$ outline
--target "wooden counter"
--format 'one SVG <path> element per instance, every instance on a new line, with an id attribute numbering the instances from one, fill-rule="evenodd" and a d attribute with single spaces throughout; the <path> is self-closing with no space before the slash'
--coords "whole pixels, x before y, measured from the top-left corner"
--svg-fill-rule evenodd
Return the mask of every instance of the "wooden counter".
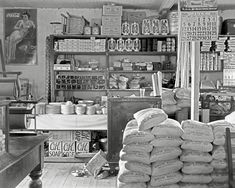
<path id="1" fill-rule="evenodd" d="M 29 173 L 32 180 L 29 186 L 30 188 L 34 187 L 35 188 L 41 188 L 42 186 L 41 180 L 39 179 L 42 174 L 42 170 L 44 163 L 44 141 L 48 140 L 49 134 L 43 134 L 45 135 L 32 136 L 10 137 L 9 140 L 9 152 L 4 154 L 0 156 L 0 188 L 11 188 L 16 187 Z"/>

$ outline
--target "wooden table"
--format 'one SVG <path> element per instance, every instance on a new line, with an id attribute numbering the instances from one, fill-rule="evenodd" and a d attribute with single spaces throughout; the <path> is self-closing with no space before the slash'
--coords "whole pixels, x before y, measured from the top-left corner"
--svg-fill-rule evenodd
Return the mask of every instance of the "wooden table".
<path id="1" fill-rule="evenodd" d="M 32 136 L 10 137 L 9 142 L 9 152 L 4 154 L 0 156 L 0 188 L 11 188 L 15 187 L 29 174 L 32 180 L 29 186 L 31 188 L 42 188 L 42 183 L 40 179 L 39 179 L 42 174 L 42 170 L 44 163 L 44 141 L 48 140 L 49 134 L 44 134 L 42 135 Z"/>

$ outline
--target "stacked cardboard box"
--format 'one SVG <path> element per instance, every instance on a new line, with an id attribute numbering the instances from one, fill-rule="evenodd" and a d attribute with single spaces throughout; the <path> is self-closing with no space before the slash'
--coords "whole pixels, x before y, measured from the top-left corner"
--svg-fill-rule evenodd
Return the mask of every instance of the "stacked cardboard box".
<path id="1" fill-rule="evenodd" d="M 121 24 L 122 10 L 122 6 L 108 5 L 104 5 L 103 8 L 102 22 L 101 33 L 103 35 L 121 35 Z"/>
<path id="2" fill-rule="evenodd" d="M 74 157 L 76 153 L 88 153 L 89 151 L 89 144 L 91 140 L 91 131 L 78 130 L 74 131 L 76 130 L 72 131 L 49 131 L 52 133 L 52 137 L 49 140 L 49 157 Z"/>

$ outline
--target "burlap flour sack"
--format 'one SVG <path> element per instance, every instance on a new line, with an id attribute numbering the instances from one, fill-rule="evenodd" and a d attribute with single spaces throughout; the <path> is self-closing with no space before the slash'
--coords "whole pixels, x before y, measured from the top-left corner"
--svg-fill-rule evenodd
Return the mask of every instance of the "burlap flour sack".
<path id="1" fill-rule="evenodd" d="M 120 182 L 117 178 L 117 188 L 147 188 L 147 187 L 146 183 L 126 183 Z"/>
<path id="2" fill-rule="evenodd" d="M 164 185 L 160 186 L 151 186 L 148 182 L 147 187 L 148 188 L 179 188 L 181 187 L 177 184 Z M 133 186 L 133 188 L 134 188 L 134 187 Z"/>
<path id="3" fill-rule="evenodd" d="M 225 121 L 226 121 L 234 125 L 235 127 L 235 111 L 225 116 Z"/>
<path id="4" fill-rule="evenodd" d="M 183 162 L 182 162 L 178 159 L 172 159 L 174 160 L 159 161 L 152 163 L 152 176 L 156 176 L 166 174 L 173 172 L 179 171 L 183 166 Z"/>
<path id="5" fill-rule="evenodd" d="M 145 142 L 141 143 L 133 143 L 125 145 L 123 145 L 123 148 L 122 148 L 124 152 L 138 151 L 147 152 L 151 152 L 153 148 L 153 144 L 152 146 L 149 142 Z"/>
<path id="6" fill-rule="evenodd" d="M 191 150 L 183 150 L 183 151 L 180 157 L 180 160 L 186 162 L 210 162 L 212 161 L 212 157 L 211 154 L 207 153 L 208 152 L 203 152 Z"/>
<path id="7" fill-rule="evenodd" d="M 127 123 L 127 124 L 123 134 L 123 144 L 140 143 L 148 142 L 154 139 L 154 136 L 149 132 L 143 131 L 139 131 L 138 129 L 138 125 L 136 120 L 132 120 Z"/>
<path id="8" fill-rule="evenodd" d="M 184 174 L 183 175 L 183 176 L 181 180 L 181 182 L 188 183 L 193 183 L 206 184 L 211 182 L 212 180 L 211 176 L 209 175 L 202 175 L 196 174 L 198 175 L 194 174 L 196 175 Z"/>
<path id="9" fill-rule="evenodd" d="M 184 120 L 184 122 L 183 120 L 181 124 L 183 129 L 183 130 L 187 129 L 191 129 L 200 130 L 198 131 L 202 130 L 207 132 L 211 132 L 212 130 L 211 126 L 206 123 L 201 122 L 194 120 Z"/>
<path id="10" fill-rule="evenodd" d="M 177 172 L 172 173 L 158 176 L 151 176 L 150 185 L 153 186 L 159 186 L 166 185 L 175 184 L 179 182 L 182 178 L 182 177 L 181 173 Z"/>
<path id="11" fill-rule="evenodd" d="M 182 138 L 185 140 L 198 141 L 207 142 L 211 142 L 215 139 L 214 138 L 211 126 L 210 126 L 205 123 L 200 122 L 193 120 L 185 120 L 184 122 L 183 120 L 181 124 L 184 131 L 184 135 L 183 133 Z"/>
<path id="12" fill-rule="evenodd" d="M 211 174 L 212 180 L 212 182 L 220 183 L 223 183 L 228 182 L 228 172 L 225 170 L 219 170 L 218 169 L 214 170 Z"/>
<path id="13" fill-rule="evenodd" d="M 146 108 L 148 109 L 141 110 L 137 112 L 134 114 L 134 118 L 137 120 L 138 126 L 140 131 L 147 130 L 162 122 L 167 119 L 168 116 L 167 115 L 162 109 L 156 108 Z"/>
<path id="14" fill-rule="evenodd" d="M 159 136 L 163 135 L 166 136 L 174 136 L 178 137 L 182 136 L 183 132 L 183 128 L 182 130 L 180 123 L 177 121 L 173 119 L 167 118 L 169 119 L 167 119 L 163 122 L 159 124 L 154 127 L 153 128 L 151 132 L 153 134 Z"/>
<path id="15" fill-rule="evenodd" d="M 162 103 L 163 107 L 165 105 L 172 105 L 177 104 L 177 102 L 174 97 L 175 93 L 171 90 L 163 90 L 162 95 Z"/>
<path id="16" fill-rule="evenodd" d="M 227 166 L 227 161 L 224 159 L 218 159 L 220 160 L 213 159 L 210 164 L 215 168 L 213 169 L 225 169 Z"/>
<path id="17" fill-rule="evenodd" d="M 209 188 L 208 185 L 204 184 L 201 184 L 197 183 L 199 184 L 191 183 L 180 183 L 180 188 Z"/>
<path id="18" fill-rule="evenodd" d="M 208 152 L 212 151 L 213 147 L 213 145 L 209 142 L 207 142 L 195 141 L 186 140 L 182 143 L 181 148 L 186 150 L 190 149 L 188 150 L 194 150 L 204 152 Z"/>
<path id="19" fill-rule="evenodd" d="M 208 174 L 212 172 L 213 170 L 213 168 L 210 164 L 201 162 L 184 162 L 182 169 L 182 172 L 186 174 Z"/>
<path id="20" fill-rule="evenodd" d="M 219 160 L 220 159 L 226 159 L 226 152 L 224 146 L 214 146 L 212 153 L 212 158 L 215 159 Z"/>
<path id="21" fill-rule="evenodd" d="M 212 182 L 207 186 L 210 188 L 229 188 L 227 181 L 226 183 L 220 183 Z"/>
<path id="22" fill-rule="evenodd" d="M 182 108 L 175 104 L 173 105 L 162 105 L 162 109 L 166 114 L 170 115 L 175 113 Z"/>
<path id="23" fill-rule="evenodd" d="M 123 161 L 133 161 L 140 162 L 146 164 L 150 164 L 150 153 L 148 152 L 142 152 L 138 151 L 140 152 L 135 151 L 129 152 L 124 152 L 122 149 L 120 152 L 120 159 Z"/>
<path id="24" fill-rule="evenodd" d="M 218 121 L 214 121 L 207 124 L 213 127 L 212 128 L 214 133 L 214 135 L 215 137 L 221 135 L 225 135 L 225 130 L 228 126 L 228 128 L 232 128 L 233 127 L 232 124 L 224 120 L 216 120 Z"/>
<path id="25" fill-rule="evenodd" d="M 166 146 L 171 147 L 176 147 L 180 146 L 183 142 L 183 141 L 180 137 L 172 136 L 155 136 L 155 138 L 149 143 L 155 147 L 162 147 Z"/>
<path id="26" fill-rule="evenodd" d="M 216 145 L 224 145 L 225 143 L 225 130 L 227 127 L 231 129 L 233 128 L 233 125 L 230 123 L 224 120 L 216 120 L 218 121 L 214 121 L 209 123 L 208 124 L 212 126 L 213 130 L 214 138 L 213 144 Z"/>
<path id="27" fill-rule="evenodd" d="M 132 171 L 141 172 L 146 174 L 151 175 L 151 166 L 150 164 L 146 164 L 138 162 L 132 161 L 121 161 L 120 159 L 119 163 L 120 167 L 121 165 L 125 165 L 123 166 L 128 170 Z"/>
<path id="28" fill-rule="evenodd" d="M 148 182 L 150 180 L 150 176 L 144 173 L 140 172 L 131 171 L 126 169 L 124 165 L 121 163 L 119 163 L 119 172 L 117 178 L 120 182 L 127 183 L 132 183 L 134 182 L 139 183 Z"/>
<path id="29" fill-rule="evenodd" d="M 165 160 L 169 160 L 174 159 L 181 155 L 182 151 L 179 147 L 154 147 L 150 155 L 150 162 L 160 161 Z"/>

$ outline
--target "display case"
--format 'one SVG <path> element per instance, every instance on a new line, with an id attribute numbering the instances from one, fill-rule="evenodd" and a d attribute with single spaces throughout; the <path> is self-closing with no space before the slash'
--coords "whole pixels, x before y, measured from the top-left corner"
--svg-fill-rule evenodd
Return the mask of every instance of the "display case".
<path id="1" fill-rule="evenodd" d="M 123 132 L 126 126 L 127 122 L 131 120 L 132 119 L 134 119 L 133 114 L 140 110 L 152 107 L 161 108 L 161 98 L 159 97 L 121 97 L 117 98 L 109 98 L 108 101 L 108 152 L 107 159 L 109 163 L 112 167 L 118 166 L 119 157 L 119 153 L 122 148 L 122 144 Z"/>
<path id="2" fill-rule="evenodd" d="M 9 112 L 9 102 L 1 101 L 0 102 L 0 155 L 6 152 L 8 152 L 8 148 L 9 132 L 9 124 L 8 120 Z"/>

